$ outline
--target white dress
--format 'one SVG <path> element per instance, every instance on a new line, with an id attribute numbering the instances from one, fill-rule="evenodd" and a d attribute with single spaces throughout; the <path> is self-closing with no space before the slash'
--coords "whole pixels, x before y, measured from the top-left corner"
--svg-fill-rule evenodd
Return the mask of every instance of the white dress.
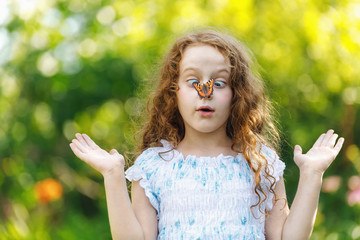
<path id="1" fill-rule="evenodd" d="M 258 206 L 252 208 L 253 215 L 250 208 L 253 204 L 257 203 L 258 198 L 254 191 L 254 180 L 252 172 L 242 154 L 235 156 L 225 156 L 221 154 L 217 157 L 197 157 L 189 155 L 185 159 L 181 153 L 175 150 L 159 155 L 159 153 L 171 150 L 173 147 L 169 142 L 162 140 L 163 147 L 149 148 L 143 152 L 126 172 L 126 178 L 131 181 L 140 181 L 140 185 L 144 190 L 152 205 L 157 210 L 159 240 L 201 239 L 212 240 L 226 239 L 230 240 L 239 239 L 243 240 L 258 239 L 265 239 L 265 217 L 259 210 Z M 268 160 L 271 173 L 277 182 L 282 175 L 285 165 L 271 149 L 263 145 L 261 150 Z M 263 179 L 262 185 L 268 197 L 265 203 L 261 207 L 263 211 L 271 210 L 273 194 L 268 192 L 269 183 Z"/>

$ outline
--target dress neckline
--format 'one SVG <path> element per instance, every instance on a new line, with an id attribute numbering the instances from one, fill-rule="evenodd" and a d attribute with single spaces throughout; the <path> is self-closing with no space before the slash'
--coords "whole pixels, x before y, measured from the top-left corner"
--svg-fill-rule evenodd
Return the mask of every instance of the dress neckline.
<path id="1" fill-rule="evenodd" d="M 180 156 L 182 160 L 193 159 L 214 160 L 219 159 L 237 159 L 241 153 L 237 153 L 235 156 L 231 155 L 225 155 L 222 153 L 221 153 L 216 156 L 198 156 L 191 154 L 185 155 L 177 149 L 169 142 L 166 140 L 162 139 L 161 142 L 164 148 L 168 149 L 166 150 L 170 150 L 174 151 L 175 155 L 176 156 Z"/>

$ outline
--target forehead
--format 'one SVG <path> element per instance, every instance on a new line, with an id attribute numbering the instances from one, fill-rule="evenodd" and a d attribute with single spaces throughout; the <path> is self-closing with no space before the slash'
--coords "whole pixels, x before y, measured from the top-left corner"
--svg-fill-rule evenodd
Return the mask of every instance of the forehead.
<path id="1" fill-rule="evenodd" d="M 230 73 L 230 68 L 228 59 L 224 57 L 222 53 L 215 48 L 209 45 L 191 45 L 187 47 L 183 53 L 182 58 L 180 62 L 180 71 L 189 68 L 216 68 L 213 70 L 220 69 L 227 69 Z"/>

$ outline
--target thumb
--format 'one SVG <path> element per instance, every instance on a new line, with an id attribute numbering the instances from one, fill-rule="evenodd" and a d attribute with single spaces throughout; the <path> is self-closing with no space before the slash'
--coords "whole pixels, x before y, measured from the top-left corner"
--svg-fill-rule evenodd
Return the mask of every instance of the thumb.
<path id="1" fill-rule="evenodd" d="M 117 154 L 119 154 L 117 150 L 115 149 L 111 149 L 109 153 L 112 155 Z"/>
<path id="2" fill-rule="evenodd" d="M 302 153 L 302 149 L 299 145 L 295 145 L 294 150 L 294 156 L 299 155 L 303 154 Z"/>

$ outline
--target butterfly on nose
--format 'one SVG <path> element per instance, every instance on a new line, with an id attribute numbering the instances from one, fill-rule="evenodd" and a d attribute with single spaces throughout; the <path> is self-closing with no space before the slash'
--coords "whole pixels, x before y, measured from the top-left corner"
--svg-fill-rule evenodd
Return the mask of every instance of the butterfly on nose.
<path id="1" fill-rule="evenodd" d="M 200 99 L 209 98 L 213 95 L 213 90 L 214 80 L 212 77 L 210 80 L 205 83 L 201 84 L 199 82 L 195 83 L 193 83 L 193 86 L 197 92 L 200 98 Z"/>

